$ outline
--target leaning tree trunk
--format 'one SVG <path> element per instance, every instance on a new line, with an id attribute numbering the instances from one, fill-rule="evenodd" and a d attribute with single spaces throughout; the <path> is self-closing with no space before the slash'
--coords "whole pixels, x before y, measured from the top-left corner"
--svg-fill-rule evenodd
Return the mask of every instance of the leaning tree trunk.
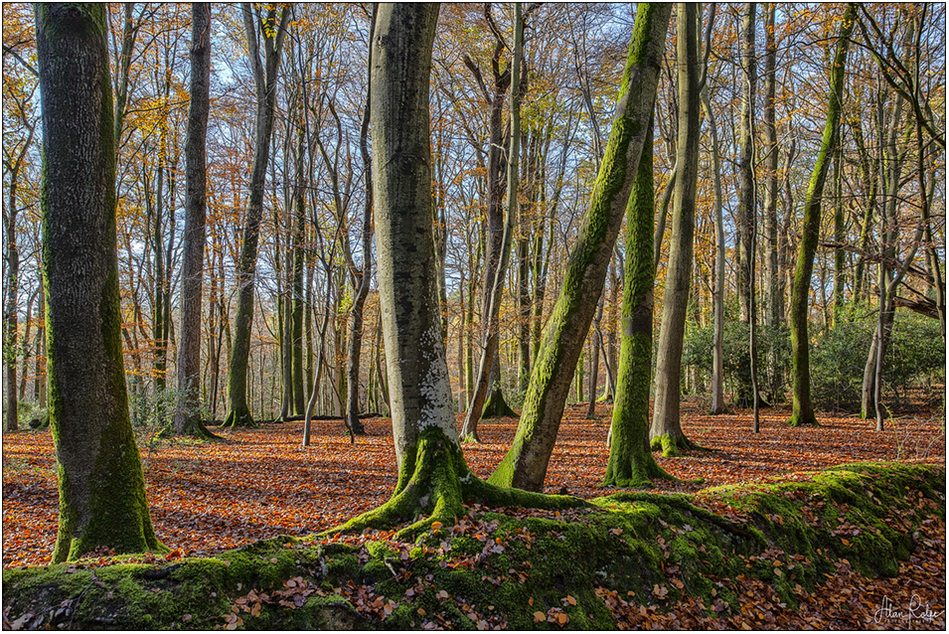
<path id="1" fill-rule="evenodd" d="M 275 114 L 277 76 L 282 45 L 291 10 L 284 6 L 276 32 L 269 32 L 267 28 L 261 28 L 265 64 L 260 61 L 254 11 L 249 3 L 244 3 L 243 13 L 251 65 L 254 73 L 257 103 L 255 152 L 250 178 L 248 207 L 244 225 L 241 249 L 237 270 L 238 302 L 228 379 L 229 412 L 223 425 L 231 427 L 252 425 L 254 421 L 248 405 L 247 380 L 254 302 L 258 245 L 263 208 L 264 187 Z M 270 24 L 276 23 L 276 8 L 271 8 L 267 19 Z"/>
<path id="2" fill-rule="evenodd" d="M 636 181 L 627 207 L 625 281 L 622 306 L 622 331 L 619 372 L 612 417 L 610 455 L 603 484 L 619 487 L 650 487 L 651 478 L 669 476 L 656 462 L 649 448 L 649 395 L 650 389 L 655 271 L 653 250 L 654 214 L 652 143 L 652 122 L 650 122 L 648 135 L 643 148 Z"/>
<path id="3" fill-rule="evenodd" d="M 694 223 L 700 130 L 699 115 L 699 56 L 696 18 L 697 4 L 679 4 L 679 18 L 677 24 L 677 59 L 679 87 L 679 103 L 676 171 L 672 230 L 658 346 L 655 379 L 655 400 L 650 442 L 654 449 L 661 448 L 664 455 L 675 455 L 678 448 L 695 448 L 682 432 L 679 411 L 680 401 L 681 361 L 690 287 L 693 252 Z"/>
<path id="4" fill-rule="evenodd" d="M 563 287 L 547 324 L 543 342 L 536 357 L 519 424 L 512 446 L 488 482 L 531 490 L 542 489 L 549 459 L 555 443 L 571 382 L 596 308 L 635 177 L 655 98 L 671 5 L 641 3 L 638 8 L 625 70 L 616 106 L 613 127 L 591 198 L 591 202 L 568 263 Z"/>
<path id="5" fill-rule="evenodd" d="M 819 239 L 822 195 L 831 159 L 839 139 L 839 123 L 842 107 L 845 67 L 850 35 L 854 25 L 856 5 L 850 2 L 846 9 L 839 34 L 831 73 L 828 112 L 821 145 L 811 178 L 805 205 L 800 247 L 791 294 L 790 317 L 793 392 L 792 413 L 789 424 L 793 426 L 818 425 L 811 401 L 808 338 L 808 297 L 812 275 L 814 258 Z"/>
<path id="6" fill-rule="evenodd" d="M 374 63 L 371 80 L 372 149 L 379 287 L 395 449 L 399 478 L 391 500 L 335 530 L 356 530 L 368 526 L 388 526 L 427 513 L 430 517 L 417 522 L 405 531 L 427 528 L 433 520 L 449 521 L 464 512 L 463 500 L 472 499 L 504 505 L 525 504 L 552 507 L 578 504 L 575 499 L 516 492 L 486 485 L 469 471 L 460 447 L 455 421 L 439 307 L 436 258 L 431 228 L 432 208 L 429 120 L 429 75 L 438 4 L 380 4 L 372 46 Z"/>
<path id="7" fill-rule="evenodd" d="M 115 162 L 112 99 L 109 71 L 106 10 L 102 4 L 36 4 L 37 54 L 42 103 L 44 158 L 42 193 L 43 261 L 47 298 L 48 365 L 52 432 L 56 449 L 60 500 L 59 527 L 52 560 L 58 562 L 76 559 L 101 546 L 122 553 L 165 550 L 153 532 L 146 499 L 142 469 L 130 422 L 123 363 L 116 241 Z"/>
<path id="8" fill-rule="evenodd" d="M 201 326 L 202 291 L 205 235 L 207 175 L 206 170 L 206 141 L 209 110 L 210 62 L 210 5 L 195 2 L 192 6 L 191 87 L 191 102 L 188 117 L 188 129 L 185 152 L 186 168 L 186 210 L 183 251 L 182 276 L 181 321 L 178 350 L 178 400 L 173 425 L 175 433 L 207 437 L 213 436 L 204 426 L 200 418 L 201 403 L 199 395 L 200 378 Z"/>

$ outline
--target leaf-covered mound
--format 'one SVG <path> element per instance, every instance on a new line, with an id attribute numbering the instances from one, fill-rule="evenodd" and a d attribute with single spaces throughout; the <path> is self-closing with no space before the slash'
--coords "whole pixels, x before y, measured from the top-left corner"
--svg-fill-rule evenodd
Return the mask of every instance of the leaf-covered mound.
<path id="1" fill-rule="evenodd" d="M 467 514 L 450 525 L 434 522 L 414 542 L 396 541 L 394 530 L 314 538 L 278 537 L 209 558 L 178 559 L 175 552 L 167 557 L 88 558 L 72 564 L 3 571 L 4 624 L 18 628 L 41 627 L 148 629 L 460 628 L 622 628 L 658 625 L 666 628 L 863 627 L 945 627 L 945 467 L 888 463 L 860 463 L 683 495 L 620 493 L 595 499 L 589 507 L 558 511 L 466 505 Z M 915 566 L 912 578 L 895 579 L 902 567 Z"/>

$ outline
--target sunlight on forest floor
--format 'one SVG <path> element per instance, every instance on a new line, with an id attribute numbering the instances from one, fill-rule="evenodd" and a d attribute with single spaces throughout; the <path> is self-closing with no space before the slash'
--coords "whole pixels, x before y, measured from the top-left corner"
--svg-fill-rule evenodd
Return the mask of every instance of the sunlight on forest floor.
<path id="1" fill-rule="evenodd" d="M 311 448 L 301 448 L 302 422 L 262 426 L 256 429 L 223 432 L 226 442 L 199 444 L 171 441 L 140 447 L 155 532 L 165 544 L 187 556 L 211 554 L 284 532 L 299 535 L 328 528 L 386 501 L 396 481 L 390 420 L 379 418 L 365 421 L 368 434 L 351 445 L 341 420 L 315 422 Z M 875 432 L 873 423 L 851 416 L 819 415 L 821 428 L 791 429 L 785 424 L 790 412 L 781 408 L 761 410 L 761 435 L 753 435 L 750 410 L 722 416 L 708 416 L 694 404 L 683 407 L 683 430 L 691 439 L 715 452 L 689 452 L 682 458 L 656 458 L 663 468 L 682 479 L 704 478 L 702 485 L 658 481 L 657 490 L 691 492 L 703 488 L 863 460 L 905 460 L 946 464 L 945 424 L 941 414 L 895 418 L 882 433 Z M 3 435 L 3 567 L 48 564 L 56 536 L 58 505 L 53 444 L 49 432 L 22 432 Z M 584 420 L 585 405 L 568 407 L 548 470 L 546 492 L 555 493 L 565 487 L 569 493 L 589 499 L 613 491 L 600 488 L 609 452 L 605 444 L 611 406 L 597 406 L 597 420 Z M 478 476 L 487 477 L 506 451 L 516 429 L 516 418 L 482 422 L 478 429 L 484 443 L 464 445 L 468 463 Z"/>

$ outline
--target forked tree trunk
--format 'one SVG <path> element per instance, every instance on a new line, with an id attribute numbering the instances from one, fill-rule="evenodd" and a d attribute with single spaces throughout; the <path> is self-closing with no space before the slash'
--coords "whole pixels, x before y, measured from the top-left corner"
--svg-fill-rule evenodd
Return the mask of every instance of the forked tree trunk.
<path id="1" fill-rule="evenodd" d="M 173 423 L 174 433 L 209 437 L 213 436 L 204 426 L 200 417 L 201 405 L 200 392 L 201 313 L 205 234 L 207 177 L 206 170 L 206 139 L 209 110 L 210 64 L 210 8 L 208 4 L 194 3 L 192 8 L 191 83 L 191 97 L 185 153 L 186 167 L 186 212 L 184 234 L 182 273 L 181 320 L 178 353 L 178 372 L 177 405 Z"/>
<path id="2" fill-rule="evenodd" d="M 584 504 L 572 498 L 542 496 L 491 487 L 470 473 L 460 447 L 454 416 L 438 299 L 437 268 L 432 229 L 431 165 L 428 98 L 431 55 L 438 10 L 437 4 L 380 4 L 372 46 L 374 62 L 371 83 L 372 150 L 379 288 L 390 390 L 394 444 L 399 476 L 394 494 L 386 504 L 356 518 L 336 530 L 356 530 L 368 526 L 388 526 L 423 513 L 431 515 L 405 530 L 421 529 L 434 520 L 448 521 L 464 512 L 463 500 L 471 499 L 505 505 L 528 504 L 545 507 Z"/>
<path id="3" fill-rule="evenodd" d="M 537 491 L 542 488 L 550 456 L 554 446 L 572 380 L 596 307 L 632 188 L 654 103 L 662 55 L 671 12 L 671 4 L 639 4 L 623 78 L 616 106 L 613 127 L 591 198 L 591 202 L 565 271 L 563 287 L 547 324 L 543 342 L 536 357 L 519 424 L 513 444 L 490 479 L 491 483 Z"/>
<path id="4" fill-rule="evenodd" d="M 791 293 L 790 314 L 793 392 L 792 413 L 789 424 L 794 426 L 818 425 L 811 400 L 808 337 L 808 297 L 813 269 L 814 258 L 819 238 L 822 195 L 831 159 L 839 139 L 839 122 L 842 110 L 845 67 L 850 35 L 853 29 L 857 5 L 850 3 L 845 11 L 838 38 L 830 80 L 830 92 L 827 119 L 819 152 L 812 174 L 804 207 L 804 214 L 799 254 Z"/>
<path id="5" fill-rule="evenodd" d="M 690 287 L 693 253 L 694 222 L 700 129 L 699 124 L 699 65 L 697 21 L 697 5 L 690 3 L 678 4 L 677 38 L 678 96 L 679 109 L 676 170 L 672 230 L 657 354 L 655 403 L 650 435 L 650 443 L 653 449 L 661 448 L 664 455 L 675 455 L 678 448 L 694 448 L 693 444 L 685 437 L 681 427 L 679 412 L 680 402 L 681 361 Z"/>
<path id="6" fill-rule="evenodd" d="M 37 53 L 43 117 L 44 177 L 42 186 L 43 260 L 47 298 L 48 359 L 52 432 L 57 454 L 60 503 L 59 529 L 52 559 L 54 563 L 76 559 L 101 546 L 122 553 L 166 550 L 153 533 L 146 499 L 143 474 L 129 416 L 122 352 L 116 235 L 115 162 L 112 95 L 109 75 L 106 10 L 102 4 L 36 4 Z"/>

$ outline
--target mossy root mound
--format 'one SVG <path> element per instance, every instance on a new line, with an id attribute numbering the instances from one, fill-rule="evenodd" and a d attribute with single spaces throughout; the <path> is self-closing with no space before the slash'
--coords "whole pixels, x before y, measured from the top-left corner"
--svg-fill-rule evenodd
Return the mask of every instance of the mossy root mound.
<path id="1" fill-rule="evenodd" d="M 706 617 L 724 627 L 741 627 L 741 587 L 751 585 L 779 598 L 781 609 L 790 611 L 844 562 L 867 577 L 897 575 L 898 566 L 918 545 L 919 531 L 945 520 L 945 466 L 861 463 L 702 491 L 694 495 L 619 493 L 594 500 L 592 507 L 558 510 L 497 508 L 469 504 L 453 524 L 435 521 L 413 543 L 396 540 L 397 527 L 323 539 L 278 537 L 201 560 L 146 555 L 111 559 L 93 558 L 41 568 L 10 569 L 3 572 L 4 625 L 19 628 L 86 629 L 301 629 L 562 628 L 605 629 L 633 625 L 638 615 L 675 613 L 681 627 L 701 625 Z"/>

